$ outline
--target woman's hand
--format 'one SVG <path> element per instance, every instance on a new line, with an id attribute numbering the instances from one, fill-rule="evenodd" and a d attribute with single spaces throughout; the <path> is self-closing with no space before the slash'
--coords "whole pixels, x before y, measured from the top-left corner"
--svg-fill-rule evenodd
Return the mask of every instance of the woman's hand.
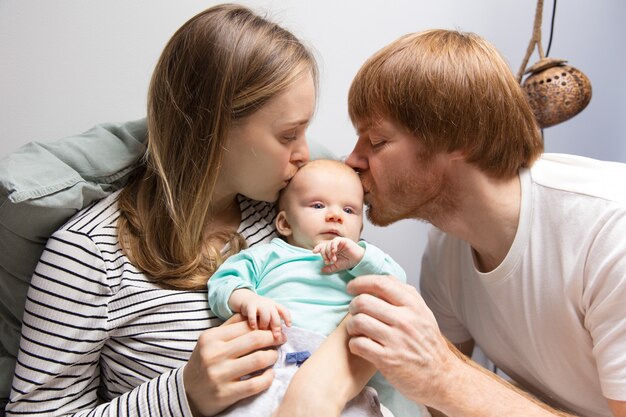
<path id="1" fill-rule="evenodd" d="M 271 385 L 275 372 L 270 368 L 278 358 L 276 349 L 266 349 L 285 342 L 285 338 L 276 341 L 270 330 L 252 330 L 244 319 L 239 315 L 235 315 L 221 326 L 204 331 L 200 336 L 183 373 L 184 384 L 187 397 L 194 416 L 210 416 L 218 413 L 238 401 L 263 391 Z M 244 380 L 240 378 L 256 373 Z"/>

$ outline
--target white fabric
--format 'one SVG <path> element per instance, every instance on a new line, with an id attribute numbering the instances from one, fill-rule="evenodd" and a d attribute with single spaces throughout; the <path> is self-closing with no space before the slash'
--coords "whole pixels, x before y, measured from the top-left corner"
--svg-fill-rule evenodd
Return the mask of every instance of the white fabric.
<path id="1" fill-rule="evenodd" d="M 298 369 L 298 365 L 287 362 L 287 353 L 307 351 L 312 354 L 321 344 L 326 336 L 296 327 L 283 327 L 283 331 L 287 337 L 287 342 L 278 348 L 278 359 L 273 367 L 274 373 L 274 379 L 270 387 L 261 393 L 240 401 L 215 417 L 269 417 L 279 406 L 292 379 Z M 372 387 L 366 386 L 357 396 L 347 403 L 340 417 L 394 417 L 392 413 L 384 415 L 376 390 Z M 321 397 L 319 401 L 325 401 Z"/>
<path id="2" fill-rule="evenodd" d="M 538 394 L 544 393 L 544 399 L 589 417 L 612 415 L 604 398 L 626 401 L 626 165 L 599 161 L 574 156 L 545 154 L 530 170 L 521 170 L 522 200 L 518 229 L 512 246 L 502 264 L 488 274 L 476 271 L 470 245 L 433 228 L 422 264 L 422 295 L 433 311 L 444 334 L 456 344 L 473 338 L 492 361 L 514 379 Z"/>

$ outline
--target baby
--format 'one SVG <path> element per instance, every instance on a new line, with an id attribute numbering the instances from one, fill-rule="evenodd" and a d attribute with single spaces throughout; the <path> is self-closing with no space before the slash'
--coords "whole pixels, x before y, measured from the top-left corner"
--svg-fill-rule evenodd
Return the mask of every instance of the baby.
<path id="1" fill-rule="evenodd" d="M 302 167 L 283 191 L 279 199 L 279 212 L 276 219 L 277 232 L 287 241 L 276 238 L 270 243 L 245 250 L 227 259 L 208 282 L 210 308 L 224 320 L 236 313 L 244 315 L 252 328 L 271 329 L 279 337 L 281 332 L 281 322 L 294 327 L 288 330 L 288 344 L 294 343 L 300 346 L 312 343 L 311 350 L 335 329 L 348 312 L 348 307 L 352 298 L 346 291 L 347 282 L 358 275 L 379 274 L 393 275 L 402 282 L 406 280 L 405 272 L 397 263 L 375 246 L 359 240 L 363 225 L 363 188 L 356 172 L 342 162 L 330 160 L 314 160 Z M 397 416 L 407 415 L 420 416 L 420 408 L 402 397 L 378 375 L 369 383 L 378 390 L 382 402 Z M 380 415 L 379 407 L 372 413 L 349 415 Z M 279 393 L 280 398 L 267 408 L 277 406 L 281 397 Z"/>

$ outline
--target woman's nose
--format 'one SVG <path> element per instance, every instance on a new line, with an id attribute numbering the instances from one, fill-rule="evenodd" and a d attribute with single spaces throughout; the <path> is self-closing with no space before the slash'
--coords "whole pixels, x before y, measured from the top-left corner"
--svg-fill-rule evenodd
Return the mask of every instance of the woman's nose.
<path id="1" fill-rule="evenodd" d="M 309 159 L 309 150 L 307 142 L 304 137 L 297 140 L 291 156 L 291 162 L 299 168 L 303 166 Z"/>

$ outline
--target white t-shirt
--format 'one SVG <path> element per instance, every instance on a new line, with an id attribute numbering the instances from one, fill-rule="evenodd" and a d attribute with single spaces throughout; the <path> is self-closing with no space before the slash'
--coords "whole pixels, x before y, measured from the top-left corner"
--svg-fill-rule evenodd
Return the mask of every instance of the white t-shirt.
<path id="1" fill-rule="evenodd" d="M 423 260 L 421 282 L 422 295 L 434 313 L 444 335 L 456 343 L 474 339 L 492 361 L 515 380 L 547 401 L 587 416 L 612 416 L 605 398 L 626 401 L 626 165 L 567 155 L 545 154 L 531 168 L 520 170 L 522 196 L 519 224 L 513 244 L 501 265 L 489 273 L 476 271 L 471 248 L 467 243 L 433 228 Z"/>

